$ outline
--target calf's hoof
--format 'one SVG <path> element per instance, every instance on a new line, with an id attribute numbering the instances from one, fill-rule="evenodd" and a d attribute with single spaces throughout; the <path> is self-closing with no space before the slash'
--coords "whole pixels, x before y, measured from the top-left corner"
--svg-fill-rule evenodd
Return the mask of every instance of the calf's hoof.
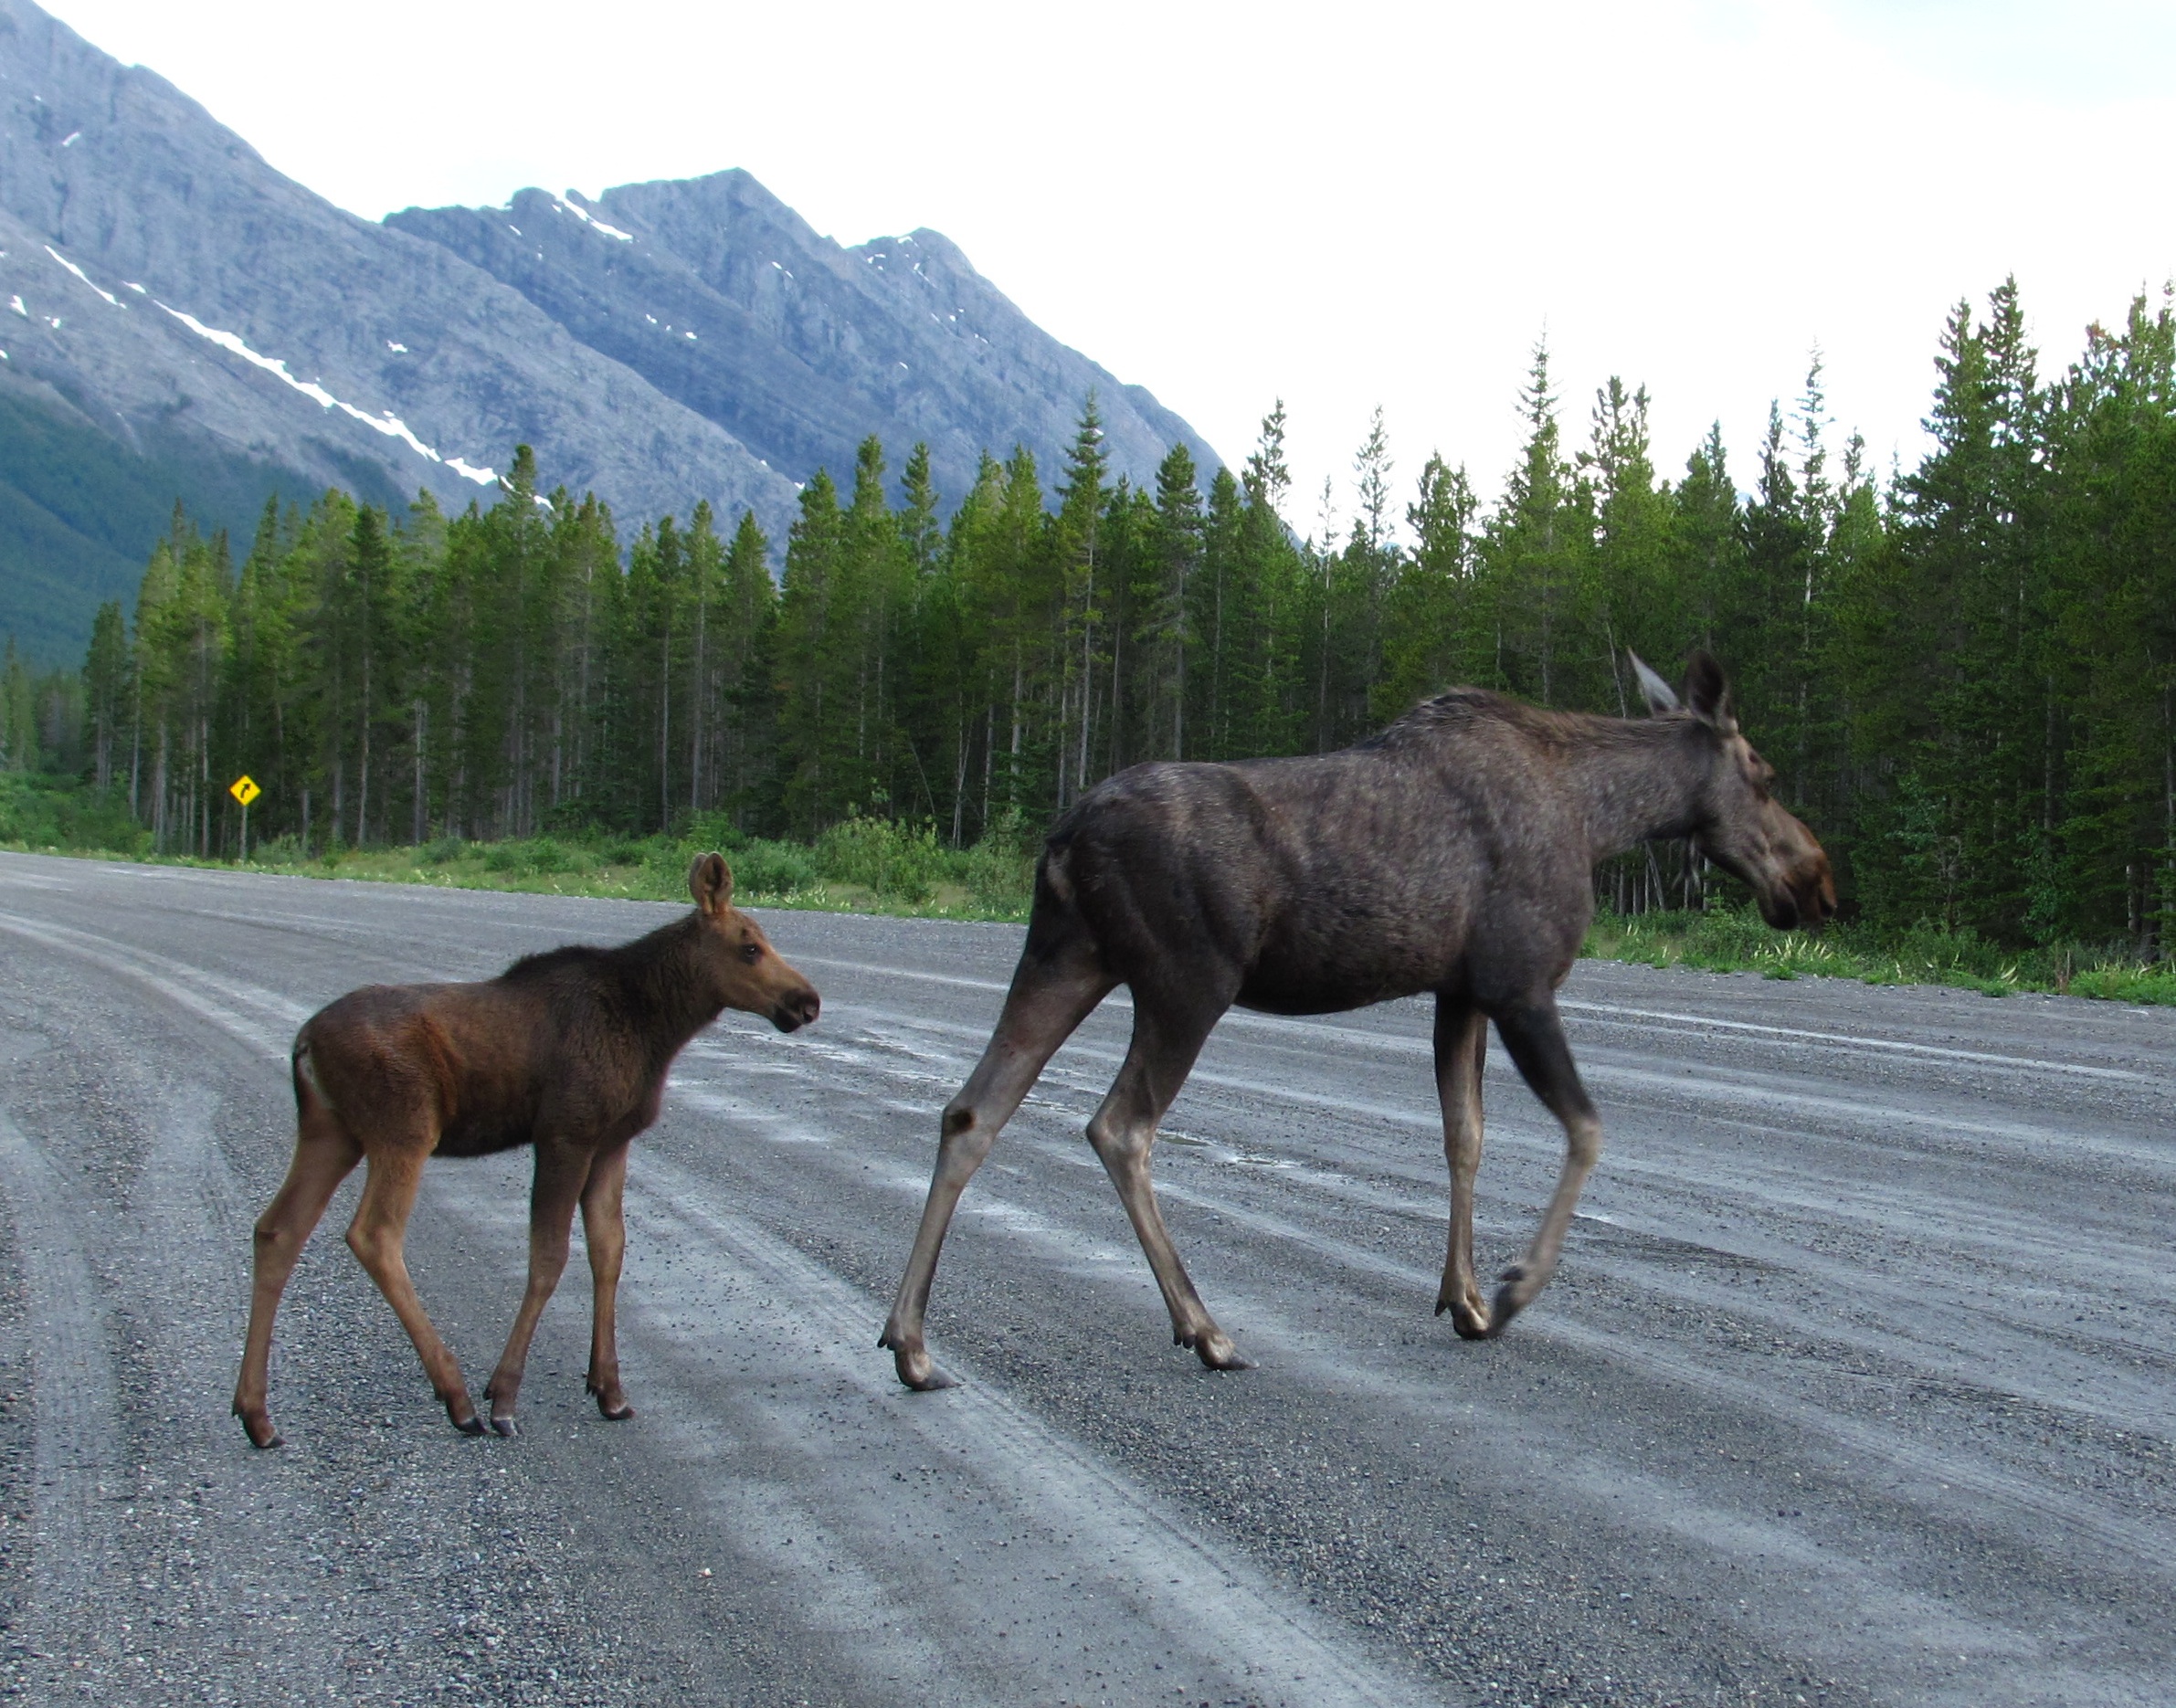
<path id="1" fill-rule="evenodd" d="M 632 1418 L 637 1413 L 616 1385 L 601 1386 L 590 1381 L 586 1389 L 594 1398 L 601 1417 L 607 1421 L 625 1421 Z"/>
<path id="2" fill-rule="evenodd" d="M 238 1405 L 234 1409 L 234 1415 L 239 1418 L 253 1447 L 259 1450 L 276 1449 L 283 1444 L 283 1437 L 264 1412 L 250 1412 Z"/>
<path id="3" fill-rule="evenodd" d="M 1486 1325 L 1479 1338 L 1493 1338 L 1501 1334 L 1512 1320 L 1539 1292 L 1539 1283 L 1531 1281 L 1524 1265 L 1513 1265 L 1503 1272 L 1488 1314 Z"/>
<path id="4" fill-rule="evenodd" d="M 449 1421 L 459 1433 L 470 1436 L 479 1436 L 484 1433 L 485 1426 L 482 1419 L 476 1412 L 465 1394 L 446 1397 L 444 1402 Z"/>
<path id="5" fill-rule="evenodd" d="M 888 1333 L 878 1344 L 893 1351 L 897 1376 L 903 1386 L 915 1392 L 936 1391 L 955 1386 L 954 1380 L 936 1370 L 925 1349 L 921 1344 L 893 1340 Z"/>
<path id="6" fill-rule="evenodd" d="M 1477 1340 L 1489 1337 L 1491 1331 L 1491 1316 L 1488 1307 L 1481 1301 L 1477 1290 L 1471 1287 L 1453 1289 L 1447 1283 L 1435 1303 L 1434 1313 L 1439 1317 L 1448 1311 L 1452 1314 L 1454 1330 L 1462 1339 Z"/>
<path id="7" fill-rule="evenodd" d="M 490 1418 L 490 1426 L 492 1432 L 502 1438 L 514 1438 L 520 1433 L 516 1418 L 511 1415 L 502 1417 L 495 1414 Z"/>

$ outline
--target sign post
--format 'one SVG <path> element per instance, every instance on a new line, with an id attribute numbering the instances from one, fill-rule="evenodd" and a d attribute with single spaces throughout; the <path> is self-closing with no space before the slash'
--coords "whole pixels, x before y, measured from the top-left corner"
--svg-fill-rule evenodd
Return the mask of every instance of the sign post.
<path id="1" fill-rule="evenodd" d="M 246 773 L 230 785 L 229 793 L 240 804 L 242 810 L 240 832 L 240 863 L 247 864 L 248 845 L 248 817 L 249 805 L 261 792 L 259 785 Z"/>

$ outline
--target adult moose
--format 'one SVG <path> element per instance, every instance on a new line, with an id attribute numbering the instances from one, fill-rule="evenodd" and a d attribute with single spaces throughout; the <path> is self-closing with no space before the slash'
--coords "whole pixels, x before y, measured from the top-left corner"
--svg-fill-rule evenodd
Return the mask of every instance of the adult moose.
<path id="1" fill-rule="evenodd" d="M 1154 1133 L 1215 1023 L 1231 1005 L 1291 1015 L 1337 1012 L 1421 992 L 1437 995 L 1434 1054 L 1451 1177 L 1450 1242 L 1436 1306 L 1467 1339 L 1496 1335 L 1546 1286 L 1600 1143 L 1600 1122 L 1576 1070 L 1554 1001 L 1590 923 L 1594 863 L 1647 839 L 1684 837 L 1750 886 L 1771 926 L 1818 925 L 1835 907 L 1828 860 L 1809 829 L 1771 796 L 1773 774 L 1738 730 L 1721 668 L 1704 651 L 1692 657 L 1683 699 L 1634 658 L 1653 717 L 1626 720 L 1539 710 L 1488 691 L 1457 688 L 1421 705 L 1367 743 L 1324 755 L 1227 764 L 1145 764 L 1083 795 L 1051 830 L 1039 867 L 1027 940 L 993 1037 L 965 1087 L 944 1112 L 935 1172 L 905 1273 L 880 1344 L 893 1350 L 899 1379 L 914 1389 L 945 1386 L 924 1348 L 924 1312 L 942 1241 L 960 1194 L 1051 1056 L 1109 992 L 1127 985 L 1136 1008 L 1131 1049 L 1086 1133 L 1122 1199 L 1160 1287 L 1178 1343 L 1213 1369 L 1248 1366 L 1193 1288 L 1162 1220 L 1148 1177 Z M 1558 1182 L 1532 1242 L 1484 1302 L 1472 1265 L 1472 1194 L 1482 1146 L 1482 1076 L 1490 1019 L 1526 1083 L 1565 1127 L 1569 1147 Z"/>
<path id="2" fill-rule="evenodd" d="M 616 1340 L 616 1295 L 625 1242 L 622 1197 L 629 1141 L 656 1120 L 668 1069 L 681 1048 L 728 1007 L 765 1016 L 784 1033 L 817 1019 L 820 999 L 810 983 L 776 954 L 757 924 L 731 905 L 732 874 L 715 852 L 696 859 L 688 877 L 695 912 L 618 948 L 565 947 L 525 958 L 488 982 L 363 987 L 333 1002 L 302 1025 L 291 1051 L 299 1138 L 287 1179 L 255 1228 L 255 1277 L 246 1345 L 233 1408 L 258 1448 L 280 1444 L 266 1407 L 269 1346 L 277 1305 L 302 1248 L 340 1182 L 365 1157 L 368 1176 L 346 1241 L 400 1318 L 454 1427 L 467 1434 L 482 1432 L 459 1368 L 426 1314 L 404 1263 L 404 1234 L 427 1156 L 480 1156 L 530 1144 L 535 1147 L 528 1286 L 505 1349 L 487 1388 L 493 1429 L 513 1435 L 517 1396 L 533 1333 L 566 1263 L 575 1206 L 581 1205 L 594 1283 L 594 1319 L 587 1388 L 608 1420 L 634 1415 L 620 1385 Z"/>

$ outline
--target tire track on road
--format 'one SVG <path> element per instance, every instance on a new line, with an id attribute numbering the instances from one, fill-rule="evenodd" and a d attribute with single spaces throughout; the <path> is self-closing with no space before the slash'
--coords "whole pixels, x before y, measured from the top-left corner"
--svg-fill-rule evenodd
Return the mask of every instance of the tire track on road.
<path id="1" fill-rule="evenodd" d="M 86 1252 L 80 1220 L 68 1186 L 37 1143 L 0 1106 L 0 1171 L 26 1289 L 35 1406 L 31 1630 L 49 1646 L 37 1658 L 58 1663 L 65 1621 L 93 1599 L 114 1555 L 116 1536 L 108 1498 L 124 1474 L 123 1444 L 105 1307 Z"/>
<path id="2" fill-rule="evenodd" d="M 883 1682 L 913 1674 L 940 1701 L 1065 1701 L 1087 1690 L 1133 1702 L 1182 1687 L 1301 1708 L 1451 1702 L 1446 1684 L 1420 1685 L 1333 1636 L 1232 1546 L 1212 1540 L 1114 1466 L 1043 1421 L 978 1372 L 938 1396 L 906 1396 L 874 1346 L 883 1310 L 856 1286 L 721 1200 L 715 1184 L 648 1149 L 636 1158 L 622 1333 L 681 1372 L 752 1344 L 766 1348 L 771 1385 L 682 1399 L 668 1418 L 703 1453 L 717 1425 L 762 1417 L 768 1470 L 758 1491 L 729 1490 L 719 1502 L 734 1539 L 827 1599 L 845 1575 L 849 1617 L 829 1616 L 873 1644 Z M 520 1206 L 460 1178 L 441 1183 L 441 1202 L 511 1241 L 524 1225 Z M 765 1549 L 745 1521 L 766 1513 L 792 1513 L 797 1546 Z M 1016 1580 L 1057 1579 L 1070 1588 L 1009 1598 L 993 1576 L 999 1565 Z M 962 1667 L 988 1682 L 988 1695 L 963 1697 L 950 1681 Z M 934 1581 L 954 1551 L 978 1563 L 945 1584 Z M 944 1518 L 933 1522 L 930 1478 L 975 1490 L 934 1496 Z M 926 1610 L 933 1588 L 954 1623 L 936 1629 Z M 878 1538 L 913 1537 L 912 1552 L 884 1557 Z M 790 1477 L 778 1473 L 777 1459 L 801 1461 Z M 837 1415 L 840 1398 L 850 1397 L 854 1418 Z"/>

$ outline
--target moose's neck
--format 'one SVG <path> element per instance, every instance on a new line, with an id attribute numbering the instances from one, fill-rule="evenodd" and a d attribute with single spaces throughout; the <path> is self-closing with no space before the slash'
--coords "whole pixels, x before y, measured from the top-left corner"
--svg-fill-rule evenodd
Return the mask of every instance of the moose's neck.
<path id="1" fill-rule="evenodd" d="M 1590 738 L 1571 747 L 1567 768 L 1585 821 L 1591 859 L 1597 862 L 1647 840 L 1686 835 L 1692 829 L 1706 774 L 1696 727 L 1683 719 L 1597 720 Z"/>
<path id="2" fill-rule="evenodd" d="M 661 1060 L 670 1061 L 694 1035 L 717 1018 L 725 1005 L 701 951 L 700 935 L 702 926 L 699 916 L 692 913 L 627 946 L 635 974 L 633 997 L 645 1010 L 643 1034 Z"/>

